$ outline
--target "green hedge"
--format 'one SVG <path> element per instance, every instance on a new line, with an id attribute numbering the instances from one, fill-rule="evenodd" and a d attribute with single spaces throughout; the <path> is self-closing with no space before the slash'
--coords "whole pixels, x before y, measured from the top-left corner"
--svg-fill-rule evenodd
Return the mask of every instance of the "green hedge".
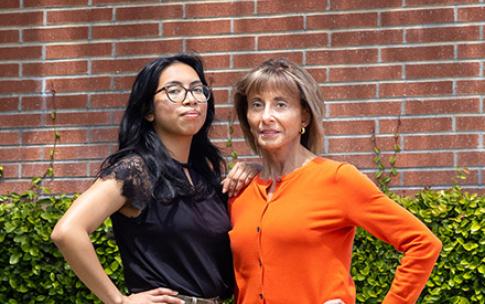
<path id="1" fill-rule="evenodd" d="M 73 197 L 49 195 L 37 196 L 35 192 L 31 191 L 25 193 L 0 196 L 0 272 L 0 303 L 88 303 L 97 302 L 94 296 L 79 282 L 49 238 L 52 228 L 58 219 L 72 202 Z M 413 197 L 393 197 L 400 203 L 427 224 L 442 241 L 444 246 L 440 258 L 426 287 L 421 296 L 420 303 L 485 303 L 485 197 L 466 193 L 456 187 L 445 191 L 424 190 Z M 357 302 L 362 303 L 380 303 L 388 288 L 399 260 L 400 256 L 394 249 L 360 230 L 357 234 L 354 249 L 352 271 L 357 287 Z M 117 247 L 112 237 L 110 221 L 106 221 L 92 236 L 96 250 L 105 269 L 118 286 L 124 286 L 121 265 Z"/>

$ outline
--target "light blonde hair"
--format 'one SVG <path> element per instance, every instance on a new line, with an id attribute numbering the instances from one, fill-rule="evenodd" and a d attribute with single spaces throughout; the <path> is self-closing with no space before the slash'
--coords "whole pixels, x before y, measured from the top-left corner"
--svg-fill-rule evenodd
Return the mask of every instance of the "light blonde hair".
<path id="1" fill-rule="evenodd" d="M 234 105 L 245 139 L 255 153 L 259 153 L 257 143 L 251 132 L 247 118 L 248 102 L 247 98 L 250 92 L 254 92 L 258 93 L 265 89 L 280 88 L 287 91 L 293 92 L 300 97 L 302 108 L 310 113 L 310 122 L 306 128 L 306 132 L 301 136 L 301 144 L 309 150 L 316 154 L 321 152 L 323 145 L 323 133 L 322 120 L 324 113 L 324 103 L 317 83 L 309 73 L 297 65 L 285 59 L 271 59 L 263 63 L 251 71 L 239 81 L 235 84 Z"/>

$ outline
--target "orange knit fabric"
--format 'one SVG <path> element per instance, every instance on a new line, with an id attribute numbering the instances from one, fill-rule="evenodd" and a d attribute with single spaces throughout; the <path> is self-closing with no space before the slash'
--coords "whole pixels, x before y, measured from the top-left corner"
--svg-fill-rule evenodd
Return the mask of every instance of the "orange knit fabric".
<path id="1" fill-rule="evenodd" d="M 271 201 L 267 202 L 267 190 L 272 182 L 256 177 L 240 195 L 230 200 L 229 205 L 233 228 L 230 232 L 237 286 L 236 295 L 238 304 L 266 303 L 271 304 L 321 304 L 332 299 L 340 299 L 347 304 L 355 303 L 356 291 L 350 272 L 352 250 L 355 228 L 359 226 L 405 253 L 397 270 L 391 287 L 383 303 L 414 303 L 423 289 L 441 249 L 441 243 L 427 227 L 406 210 L 383 194 L 369 178 L 350 165 L 318 157 L 284 177 L 278 182 Z"/>

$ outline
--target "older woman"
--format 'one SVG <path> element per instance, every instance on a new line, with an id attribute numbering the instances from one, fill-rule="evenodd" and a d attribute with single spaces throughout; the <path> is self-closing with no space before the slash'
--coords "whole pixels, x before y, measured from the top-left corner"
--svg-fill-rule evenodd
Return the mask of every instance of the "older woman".
<path id="1" fill-rule="evenodd" d="M 414 303 L 423 289 L 441 249 L 441 243 L 424 224 L 403 208 L 383 194 L 369 179 L 352 165 L 335 161 L 318 156 L 322 142 L 322 101 L 317 83 L 307 72 L 293 63 L 283 60 L 270 60 L 253 70 L 236 85 L 235 106 L 243 132 L 248 143 L 262 158 L 263 170 L 244 191 L 230 201 L 229 206 L 233 228 L 230 233 L 237 287 L 237 303 L 267 303 L 271 304 L 294 303 L 305 304 L 328 303 L 355 303 L 356 291 L 350 272 L 353 241 L 357 225 L 405 253 L 383 303 Z"/>

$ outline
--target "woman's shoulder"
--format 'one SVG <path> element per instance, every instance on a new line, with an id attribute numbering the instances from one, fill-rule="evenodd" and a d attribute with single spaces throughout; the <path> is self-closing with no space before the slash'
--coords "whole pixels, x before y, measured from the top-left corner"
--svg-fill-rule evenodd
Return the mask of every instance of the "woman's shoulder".
<path id="1" fill-rule="evenodd" d="M 100 170 L 99 175 L 101 178 L 110 176 L 120 180 L 124 180 L 132 178 L 141 176 L 146 177 L 148 174 L 147 167 L 143 158 L 139 155 L 135 153 L 132 153 L 127 155 L 122 156 L 115 159 L 111 158 L 108 162 L 105 162 L 104 166 Z"/>

